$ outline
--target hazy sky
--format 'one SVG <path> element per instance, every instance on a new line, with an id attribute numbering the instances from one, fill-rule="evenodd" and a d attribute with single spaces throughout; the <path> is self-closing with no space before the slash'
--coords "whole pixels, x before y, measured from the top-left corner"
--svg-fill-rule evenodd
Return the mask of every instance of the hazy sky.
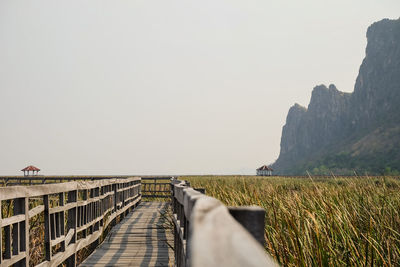
<path id="1" fill-rule="evenodd" d="M 279 155 L 281 131 L 289 108 L 296 102 L 307 106 L 314 85 L 335 83 L 339 90 L 351 92 L 365 51 L 366 41 L 365 34 L 369 24 L 384 18 L 397 19 L 400 15 L 400 0 L 317 1 L 309 0 L 298 1 L 170 0 L 155 1 L 147 0 L 84 0 L 68 1 L 38 0 L 32 1 L 0 0 L 0 175 L 22 174 L 19 170 L 31 163 L 42 169 L 42 174 L 162 174 L 253 173 L 256 167 L 273 162 Z"/>

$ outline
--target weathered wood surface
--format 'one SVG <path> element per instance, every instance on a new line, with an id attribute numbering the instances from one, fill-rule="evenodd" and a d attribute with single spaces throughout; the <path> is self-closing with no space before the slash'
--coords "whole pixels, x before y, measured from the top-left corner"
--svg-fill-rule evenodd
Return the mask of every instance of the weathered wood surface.
<path id="1" fill-rule="evenodd" d="M 137 177 L 122 179 L 112 179 L 93 181 L 78 181 L 61 184 L 49 184 L 30 186 L 0 187 L 0 210 L 3 203 L 14 211 L 5 218 L 0 214 L 0 250 L 5 252 L 0 254 L 0 266 L 28 266 L 32 265 L 29 258 L 30 242 L 29 237 L 30 227 L 29 220 L 33 217 L 39 215 L 44 216 L 44 231 L 40 232 L 44 239 L 45 259 L 38 266 L 57 266 L 64 262 L 69 266 L 76 266 L 76 252 L 81 249 L 91 244 L 97 244 L 102 235 L 103 231 L 110 223 L 114 225 L 117 219 L 125 217 L 141 200 L 140 187 L 141 178 Z M 34 207 L 29 206 L 38 204 Z"/>
<path id="2" fill-rule="evenodd" d="M 102 244 L 79 266 L 85 267 L 94 266 L 174 266 L 173 237 L 172 230 L 172 226 L 168 225 L 168 217 L 167 210 L 170 203 L 162 202 L 141 202 L 134 212 L 130 213 L 120 224 L 113 228 Z"/>
<path id="3" fill-rule="evenodd" d="M 191 245 L 190 250 L 191 255 L 190 266 L 194 267 L 207 266 L 228 266 L 232 267 L 251 266 L 257 267 L 266 266 L 278 266 L 271 257 L 267 255 L 265 249 L 253 238 L 249 232 L 230 215 L 228 209 L 219 201 L 210 197 L 204 197 L 197 200 L 192 213 L 190 224 L 192 236 L 190 241 Z"/>
<path id="4" fill-rule="evenodd" d="M 104 176 L 99 175 L 95 176 L 53 176 L 33 175 L 28 176 L 0 176 L 0 186 L 28 185 L 48 184 L 53 183 L 63 183 L 71 181 L 94 181 L 98 180 L 119 179 L 123 179 L 128 178 L 133 176 L 124 175 Z"/>
<path id="5" fill-rule="evenodd" d="M 213 267 L 228 266 L 232 267 L 249 266 L 259 267 L 264 266 L 277 266 L 273 259 L 268 255 L 262 245 L 264 244 L 264 220 L 265 212 L 262 208 L 256 207 L 248 207 L 232 208 L 231 211 L 219 201 L 215 198 L 209 197 L 190 187 L 190 184 L 184 181 L 172 180 L 173 194 L 173 211 L 175 255 L 176 263 L 176 267 L 184 267 L 188 266 L 195 267 Z"/>
<path id="6" fill-rule="evenodd" d="M 98 180 L 119 179 L 123 179 L 131 177 L 135 177 L 135 175 L 84 175 L 85 176 L 79 175 L 62 176 L 58 175 L 30 175 L 26 176 L 0 176 L 0 186 L 28 185 L 46 184 L 53 183 L 63 183 L 71 181 L 93 181 Z M 164 176 L 150 177 L 142 176 L 142 180 L 152 180 L 157 179 L 170 180 L 172 176 Z"/>

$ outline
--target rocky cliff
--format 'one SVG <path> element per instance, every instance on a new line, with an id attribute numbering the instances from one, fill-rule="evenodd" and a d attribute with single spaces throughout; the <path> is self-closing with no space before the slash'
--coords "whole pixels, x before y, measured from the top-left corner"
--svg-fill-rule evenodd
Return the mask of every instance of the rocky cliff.
<path id="1" fill-rule="evenodd" d="M 290 108 L 282 133 L 280 154 L 273 166 L 277 173 L 286 174 L 304 174 L 306 170 L 320 174 L 326 174 L 331 172 L 347 174 L 355 171 L 360 172 L 377 173 L 400 170 L 400 19 L 396 20 L 385 19 L 371 25 L 368 29 L 366 55 L 361 65 L 355 86 L 354 93 L 341 93 L 333 84 L 328 87 L 324 85 L 316 86 L 313 90 L 308 109 L 297 104 Z"/>

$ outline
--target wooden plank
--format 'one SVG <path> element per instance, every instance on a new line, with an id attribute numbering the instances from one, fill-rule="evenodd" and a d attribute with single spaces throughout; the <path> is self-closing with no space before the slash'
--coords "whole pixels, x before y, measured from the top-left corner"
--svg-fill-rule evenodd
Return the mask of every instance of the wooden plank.
<path id="1" fill-rule="evenodd" d="M 67 181 L 82 180 L 93 180 L 112 179 L 124 179 L 129 178 L 134 176 L 130 175 L 111 175 L 113 176 L 107 175 L 92 175 L 88 176 L 80 175 L 72 175 L 68 176 L 60 175 L 45 176 L 41 175 L 36 175 L 32 176 L 0 176 L 0 179 L 6 179 L 20 181 L 30 181 L 28 180 L 37 181 L 42 181 L 43 179 L 54 180 L 63 181 L 63 180 Z"/>
<path id="2" fill-rule="evenodd" d="M 4 235 L 5 243 L 5 251 L 3 260 L 4 259 L 11 259 L 11 240 L 12 242 L 11 233 L 11 226 L 9 225 L 4 227 L 4 231 L 5 237 Z M 4 263 L 2 264 L 6 266 Z"/>
<path id="3" fill-rule="evenodd" d="M 29 218 L 31 218 L 39 214 L 44 211 L 44 205 L 38 205 L 40 206 L 36 206 L 36 207 L 31 209 L 30 211 L 29 209 Z"/>
<path id="4" fill-rule="evenodd" d="M 142 180 L 171 180 L 172 177 L 141 177 Z"/>
<path id="5" fill-rule="evenodd" d="M 45 250 L 45 259 L 48 261 L 50 261 L 52 256 L 51 237 L 51 222 L 49 210 L 50 203 L 49 202 L 49 197 L 48 195 L 44 195 L 43 197 L 44 209 L 44 216 L 45 230 L 44 234 Z"/>
<path id="6" fill-rule="evenodd" d="M 67 247 L 73 238 L 75 233 L 75 230 L 73 229 L 69 229 L 69 230 L 66 236 L 65 237 L 65 243 Z"/>
<path id="7" fill-rule="evenodd" d="M 39 265 L 42 266 L 56 266 L 60 265 L 63 261 L 68 260 L 68 266 L 75 266 L 76 264 L 75 252 L 91 244 L 97 240 L 101 235 L 103 231 L 107 226 L 109 222 L 106 222 L 103 227 L 100 228 L 99 231 L 95 232 L 94 233 L 89 235 L 85 238 L 81 239 L 75 243 L 71 243 L 70 245 L 65 248 L 65 252 L 61 253 L 58 253 L 52 256 L 52 259 L 49 261 L 44 261 L 46 262 Z M 108 217 L 112 220 L 118 214 L 116 213 L 115 213 Z M 135 201 L 132 205 L 137 203 Z M 126 206 L 127 208 L 130 206 Z M 139 201 L 140 199 L 136 200 Z"/>
<path id="8" fill-rule="evenodd" d="M 143 183 L 142 181 L 142 184 L 146 184 L 159 185 L 169 186 L 171 183 L 170 182 L 166 183 L 157 183 L 159 182 L 155 183 L 149 183 L 145 182 Z"/>
<path id="9" fill-rule="evenodd" d="M 183 196 L 184 200 L 183 201 L 185 217 L 190 221 L 192 210 L 196 202 L 199 198 L 205 197 L 205 195 L 197 191 L 192 188 L 188 188 L 183 190 Z"/>
<path id="10" fill-rule="evenodd" d="M 183 182 L 174 185 L 174 196 L 177 201 L 181 204 L 183 205 L 184 203 L 184 199 L 183 190 L 189 187 Z"/>
<path id="11" fill-rule="evenodd" d="M 173 265 L 173 251 L 171 247 L 173 246 L 173 236 L 170 228 L 164 226 L 164 219 L 163 215 L 168 207 L 168 203 L 162 202 L 142 202 L 136 207 L 134 212 L 132 212 L 110 231 L 103 244 L 98 247 L 80 266 L 103 266 L 107 265 L 120 266 L 168 266 Z"/>
<path id="12" fill-rule="evenodd" d="M 128 187 L 123 188 L 116 190 L 119 192 L 126 191 L 126 190 L 134 188 L 139 187 L 142 185 L 140 184 L 134 184 L 136 185 L 132 185 Z"/>
<path id="13" fill-rule="evenodd" d="M 60 206 L 54 207 L 49 209 L 49 213 L 51 214 L 60 212 L 65 211 L 72 208 L 77 204 L 73 203 L 68 203 L 68 204 Z"/>
<path id="14" fill-rule="evenodd" d="M 42 196 L 48 194 L 56 194 L 68 191 L 90 189 L 101 186 L 107 185 L 127 182 L 134 181 L 139 181 L 142 179 L 139 177 L 131 177 L 133 178 L 117 179 L 107 179 L 92 181 L 82 181 L 70 182 L 54 184 L 47 184 L 28 186 L 20 186 L 0 187 L 0 200 L 4 200 L 11 199 L 27 197 L 35 197 Z"/>
<path id="15" fill-rule="evenodd" d="M 15 256 L 19 254 L 19 238 L 20 240 L 19 231 L 19 223 L 16 223 L 12 225 L 12 255 Z"/>
<path id="16" fill-rule="evenodd" d="M 22 265 L 29 266 L 30 264 L 30 255 L 29 251 L 30 241 L 29 236 L 30 238 L 29 228 L 30 230 L 29 217 L 29 198 L 25 197 L 27 198 L 24 198 L 24 204 L 25 222 L 21 223 L 20 224 L 20 229 L 22 229 L 21 234 L 21 250 L 25 252 L 25 262 L 22 262 L 21 266 Z"/>
<path id="17" fill-rule="evenodd" d="M 54 221 L 55 229 L 55 237 L 57 238 L 61 236 L 60 217 L 60 213 L 55 213 L 54 215 L 55 223 Z M 55 245 L 54 243 L 53 247 Z"/>
<path id="18" fill-rule="evenodd" d="M 213 198 L 204 196 L 197 200 L 192 212 L 191 223 L 191 232 L 192 236 L 190 242 L 191 267 L 214 266 L 231 266 L 235 267 L 248 266 L 278 266 L 266 252 L 262 246 L 230 215 L 227 208 L 219 201 Z"/>
<path id="19" fill-rule="evenodd" d="M 51 242 L 52 246 L 54 246 L 65 240 L 65 236 L 63 235 L 59 237 L 58 237 Z"/>
<path id="20" fill-rule="evenodd" d="M 251 235 L 263 246 L 265 245 L 264 231 L 265 223 L 265 211 L 263 208 L 256 206 L 242 206 L 240 207 L 228 207 L 229 212 L 232 217 L 238 222 L 247 230 L 248 230 Z"/>
<path id="21" fill-rule="evenodd" d="M 3 250 L 2 246 L 3 240 L 2 219 L 2 201 L 0 201 L 0 266 L 1 266 L 3 259 Z"/>
<path id="22" fill-rule="evenodd" d="M 43 213 L 45 224 L 44 238 L 45 248 L 45 261 L 39 265 L 44 266 L 57 266 L 67 259 L 67 266 L 76 266 L 76 260 L 75 253 L 85 247 L 98 241 L 104 230 L 118 216 L 122 217 L 129 214 L 130 210 L 141 200 L 140 189 L 140 178 L 134 177 L 123 179 L 112 179 L 96 181 L 83 181 L 60 184 L 50 184 L 30 186 L 20 186 L 4 188 L 0 188 L 0 201 L 14 199 L 14 216 L 4 219 L 0 218 L 0 227 L 5 230 L 0 232 L 0 240 L 4 239 L 0 244 L 0 258 L 1 266 L 8 266 L 15 263 L 24 266 L 29 264 L 29 218 Z M 29 210 L 29 197 L 43 199 L 43 204 Z M 50 208 L 50 199 L 54 193 L 59 195 L 59 206 Z M 85 233 L 84 237 L 77 241 L 77 220 L 80 219 L 80 229 Z M 83 201 L 77 201 L 77 195 L 78 191 L 88 192 L 90 189 L 90 196 L 86 193 Z M 61 244 L 61 250 L 53 255 L 52 249 L 56 244 Z M 64 193 L 68 193 L 68 204 L 64 203 Z M 68 234 L 65 235 L 64 222 L 68 224 Z M 68 219 L 65 221 L 65 210 L 68 214 Z M 102 217 L 108 213 L 107 220 Z M 78 219 L 77 214 L 78 207 L 80 214 Z M 100 187 L 103 191 L 100 197 Z M 162 241 L 162 232 L 159 237 Z M 5 247 L 1 249 L 2 242 Z"/>
<path id="23" fill-rule="evenodd" d="M 55 218 L 55 214 L 50 214 L 50 226 L 51 240 L 54 240 L 56 237 L 56 227 Z M 49 243 L 51 244 L 53 243 Z M 52 246 L 54 245 L 50 245 Z"/>
<path id="24" fill-rule="evenodd" d="M 5 260 L 3 260 L 2 265 L 3 266 L 11 266 L 16 263 L 25 258 L 26 256 L 26 252 L 21 252 L 21 253 L 17 255 L 12 257 L 12 258 Z"/>
<path id="25" fill-rule="evenodd" d="M 144 197 L 149 198 L 169 198 L 172 196 L 168 195 L 142 195 L 143 199 Z"/>
<path id="26" fill-rule="evenodd" d="M 78 211 L 77 202 L 78 192 L 79 191 L 75 190 L 73 191 L 69 191 L 67 194 L 67 205 L 71 205 L 74 207 L 67 211 L 67 229 L 68 233 L 65 239 L 65 248 L 67 248 L 71 243 L 71 247 L 73 247 L 76 242 L 77 238 L 77 230 L 76 232 L 77 224 L 77 209 Z M 67 256 L 67 266 L 74 267 L 76 266 L 76 255 L 74 251 L 71 256 Z M 64 252 L 65 254 L 65 249 Z"/>
<path id="27" fill-rule="evenodd" d="M 12 229 L 13 235 L 13 256 L 19 255 L 20 251 L 25 251 L 26 249 L 25 244 L 26 246 L 25 239 L 26 237 L 25 232 L 26 234 L 25 223 L 26 218 L 25 209 L 25 198 L 17 198 L 19 199 L 14 199 L 14 204 L 13 211 L 14 209 L 14 214 L 20 214 L 24 216 L 24 221 L 22 221 L 18 223 L 13 224 L 13 231 Z"/>
<path id="28" fill-rule="evenodd" d="M 23 214 L 17 214 L 19 215 L 14 215 L 14 216 L 2 219 L 2 227 L 3 227 L 17 223 L 21 222 L 25 220 L 25 215 Z"/>
<path id="29" fill-rule="evenodd" d="M 141 192 L 150 193 L 169 193 L 172 191 L 168 190 L 145 190 L 147 191 L 143 191 Z"/>

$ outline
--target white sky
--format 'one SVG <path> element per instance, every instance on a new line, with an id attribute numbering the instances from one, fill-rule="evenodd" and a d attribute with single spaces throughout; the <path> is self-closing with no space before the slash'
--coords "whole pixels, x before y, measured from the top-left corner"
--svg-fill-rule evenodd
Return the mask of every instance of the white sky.
<path id="1" fill-rule="evenodd" d="M 174 0 L 153 1 L 149 0 L 80 0 L 68 1 L 38 0 L 32 1 L 0 0 L 0 175 L 19 175 L 23 167 L 32 164 L 42 169 L 42 174 L 164 174 L 254 173 L 256 167 L 273 162 L 279 155 L 281 130 L 289 108 L 296 102 L 308 106 L 312 88 L 318 84 L 336 84 L 339 90 L 351 92 L 364 54 L 366 43 L 365 33 L 369 24 L 384 18 L 397 19 L 400 15 L 400 0 L 319 1 L 313 0 L 294 1 Z"/>

